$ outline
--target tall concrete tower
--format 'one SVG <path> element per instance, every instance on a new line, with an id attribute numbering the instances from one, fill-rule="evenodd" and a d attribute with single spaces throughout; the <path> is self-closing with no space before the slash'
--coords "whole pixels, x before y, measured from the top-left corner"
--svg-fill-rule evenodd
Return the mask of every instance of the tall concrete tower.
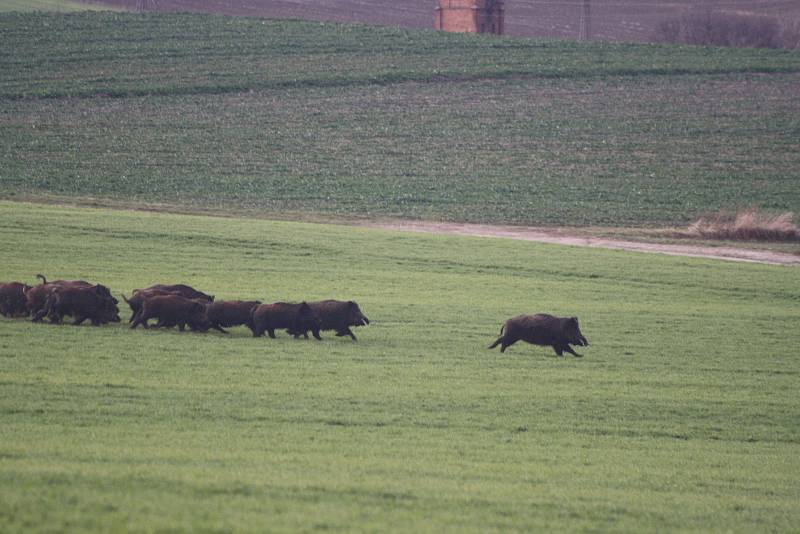
<path id="1" fill-rule="evenodd" d="M 503 34 L 504 28 L 504 0 L 438 0 L 438 5 L 436 9 L 435 29 L 444 31 L 455 32 Z"/>

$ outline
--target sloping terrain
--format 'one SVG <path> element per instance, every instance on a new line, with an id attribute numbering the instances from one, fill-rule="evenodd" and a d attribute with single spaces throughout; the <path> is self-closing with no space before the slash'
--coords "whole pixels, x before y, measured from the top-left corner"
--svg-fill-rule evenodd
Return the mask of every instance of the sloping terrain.
<path id="1" fill-rule="evenodd" d="M 421 28 L 432 28 L 436 2 L 432 0 L 377 0 L 371 1 L 353 0 L 149 0 L 148 9 L 168 11 L 192 11 L 238 15 L 364 23 Z M 590 29 L 591 37 L 598 40 L 632 42 L 653 40 L 656 28 L 663 21 L 679 15 L 690 7 L 697 7 L 699 3 L 687 0 L 644 2 L 640 0 L 593 0 L 591 4 Z M 580 32 L 583 4 L 581 0 L 567 1 L 506 0 L 506 34 L 514 36 L 576 39 Z M 800 18 L 800 2 L 793 0 L 747 0 L 739 1 L 705 0 L 701 6 L 728 12 L 779 16 L 783 18 Z M 106 4 L 135 8 L 138 0 L 102 0 Z"/>
<path id="2" fill-rule="evenodd" d="M 523 532 L 792 532 L 800 522 L 797 473 L 800 469 L 800 398 L 796 393 L 800 367 L 795 348 L 800 344 L 800 269 L 488 239 L 414 234 L 320 224 L 72 208 L 0 202 L 0 280 L 34 281 L 34 273 L 104 282 L 116 295 L 157 282 L 184 282 L 224 299 L 298 300 L 334 297 L 356 300 L 372 324 L 356 329 L 358 342 L 323 331 L 322 341 L 295 339 L 280 330 L 275 339 L 253 338 L 247 327 L 231 327 L 229 335 L 127 327 L 128 309 L 123 303 L 123 322 L 97 327 L 47 324 L 0 317 L 0 527 L 2 532 Z M 552 349 L 519 342 L 503 353 L 487 350 L 508 316 L 539 311 L 577 317 L 590 346 L 576 349 L 584 358 L 557 358 Z"/>
<path id="3" fill-rule="evenodd" d="M 0 58 L 0 194 L 7 198 L 91 198 L 134 205 L 157 203 L 185 209 L 326 215 L 372 219 L 378 217 L 535 226 L 683 226 L 708 212 L 750 206 L 771 210 L 800 212 L 798 132 L 800 128 L 800 55 L 779 51 L 497 39 L 384 27 L 186 14 L 87 13 L 76 15 L 1 15 L 0 27 L 8 53 Z"/>

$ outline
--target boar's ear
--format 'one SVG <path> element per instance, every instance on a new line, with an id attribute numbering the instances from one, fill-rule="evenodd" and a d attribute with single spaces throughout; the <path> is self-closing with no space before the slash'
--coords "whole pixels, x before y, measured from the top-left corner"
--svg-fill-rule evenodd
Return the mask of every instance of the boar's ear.
<path id="1" fill-rule="evenodd" d="M 352 309 L 357 307 L 357 305 L 354 301 L 350 300 L 352 301 L 348 301 L 348 306 L 351 310 Z"/>
<path id="2" fill-rule="evenodd" d="M 215 298 L 215 296 L 213 295 L 209 295 L 209 298 L 211 302 L 214 302 Z"/>

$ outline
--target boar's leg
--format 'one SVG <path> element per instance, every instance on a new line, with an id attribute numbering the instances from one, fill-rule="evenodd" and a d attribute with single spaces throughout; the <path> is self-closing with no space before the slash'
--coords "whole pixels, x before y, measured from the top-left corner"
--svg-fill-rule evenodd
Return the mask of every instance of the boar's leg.
<path id="1" fill-rule="evenodd" d="M 304 339 L 308 339 L 308 332 L 306 331 L 301 331 L 293 329 L 288 329 L 286 330 L 287 334 L 293 335 L 294 338 L 297 339 L 302 335 L 304 336 Z"/>
<path id="2" fill-rule="evenodd" d="M 582 357 L 582 355 L 577 353 L 566 343 L 559 345 L 555 345 L 553 346 L 558 356 L 562 356 L 563 352 L 567 352 L 571 354 L 576 357 Z"/>
<path id="3" fill-rule="evenodd" d="M 266 330 L 270 338 L 274 339 L 276 338 L 275 334 L 274 329 L 268 328 L 266 328 Z"/>
<path id="4" fill-rule="evenodd" d="M 490 348 L 492 348 L 499 343 L 501 344 L 501 353 L 505 352 L 506 349 L 518 341 L 520 339 L 513 337 L 505 337 L 505 336 L 498 339 Z"/>
<path id="5" fill-rule="evenodd" d="M 130 327 L 132 329 L 136 328 L 140 323 L 145 329 L 149 328 L 148 322 L 148 318 L 147 317 L 143 318 L 141 314 L 140 314 L 135 317 L 135 318 Z"/>
<path id="6" fill-rule="evenodd" d="M 349 327 L 345 327 L 344 329 L 337 331 L 335 335 L 338 337 L 341 337 L 349 335 L 353 340 L 357 340 L 357 338 Z"/>

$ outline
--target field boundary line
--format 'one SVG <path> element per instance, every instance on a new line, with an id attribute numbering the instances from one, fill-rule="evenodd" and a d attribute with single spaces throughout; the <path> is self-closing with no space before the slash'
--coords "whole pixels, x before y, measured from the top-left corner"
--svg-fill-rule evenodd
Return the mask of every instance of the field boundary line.
<path id="1" fill-rule="evenodd" d="M 395 231 L 512 239 L 570 246 L 577 246 L 662 254 L 670 255 L 777 265 L 800 266 L 800 256 L 792 254 L 772 251 L 747 249 L 728 246 L 714 247 L 684 244 L 672 244 L 632 241 L 612 238 L 563 234 L 563 229 L 557 231 L 538 227 L 509 226 L 459 223 L 412 221 L 393 221 L 361 223 L 362 226 Z"/>

